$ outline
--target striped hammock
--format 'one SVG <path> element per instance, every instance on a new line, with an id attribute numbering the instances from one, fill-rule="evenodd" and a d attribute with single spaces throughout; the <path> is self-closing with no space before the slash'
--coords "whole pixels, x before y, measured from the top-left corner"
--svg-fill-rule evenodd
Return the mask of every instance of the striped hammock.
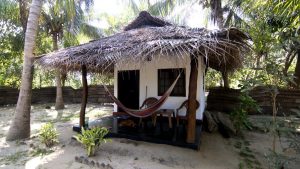
<path id="1" fill-rule="evenodd" d="M 154 103 L 150 106 L 144 109 L 138 109 L 140 110 L 132 109 L 128 108 L 121 103 L 108 89 L 104 84 L 103 86 L 104 88 L 114 102 L 124 111 L 130 115 L 135 117 L 142 118 L 150 116 L 154 114 L 165 102 L 170 95 L 174 88 L 179 78 L 181 73 L 180 73 L 173 83 L 172 84 L 168 89 L 157 102 Z"/>

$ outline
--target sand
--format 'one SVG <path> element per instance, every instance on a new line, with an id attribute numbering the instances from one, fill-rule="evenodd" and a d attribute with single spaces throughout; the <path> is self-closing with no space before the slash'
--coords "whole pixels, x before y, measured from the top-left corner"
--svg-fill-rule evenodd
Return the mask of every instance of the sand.
<path id="1" fill-rule="evenodd" d="M 45 109 L 46 105 L 33 105 L 31 119 L 31 139 L 9 142 L 5 141 L 5 135 L 11 122 L 15 108 L 12 106 L 4 107 L 0 107 L 0 168 L 26 168 L 59 169 L 100 168 L 108 168 L 107 165 L 115 169 L 169 169 L 173 168 L 178 169 L 238 169 L 243 159 L 240 155 L 240 149 L 234 145 L 241 140 L 234 138 L 226 139 L 217 133 L 209 133 L 203 132 L 201 139 L 202 139 L 201 148 L 199 151 L 167 145 L 149 143 L 115 138 L 101 146 L 94 157 L 87 158 L 89 162 L 93 161 L 107 166 L 103 167 L 95 167 L 91 164 L 87 165 L 76 161 L 74 157 L 86 156 L 84 148 L 76 141 L 70 138 L 77 133 L 72 131 L 72 125 L 78 123 L 79 105 L 71 104 L 61 111 L 54 110 L 53 106 L 49 109 Z M 47 150 L 43 155 L 41 152 L 45 147 L 40 144 L 37 134 L 40 127 L 48 121 L 52 121 L 59 132 L 59 144 L 52 148 Z M 258 159 L 265 152 L 269 144 L 267 135 L 254 132 L 247 132 L 245 138 L 249 140 L 251 149 L 258 154 Z M 92 120 L 111 115 L 112 108 L 90 104 L 87 108 L 87 116 Z M 264 159 L 259 161 L 264 164 Z M 40 147 L 38 152 L 36 147 Z M 292 153 L 292 156 L 298 155 Z"/>

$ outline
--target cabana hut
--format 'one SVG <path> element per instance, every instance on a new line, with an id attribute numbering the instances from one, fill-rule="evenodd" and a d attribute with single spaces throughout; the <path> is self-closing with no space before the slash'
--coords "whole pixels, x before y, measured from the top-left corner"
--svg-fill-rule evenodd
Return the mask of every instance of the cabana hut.
<path id="1" fill-rule="evenodd" d="M 236 28 L 232 28 L 212 31 L 202 28 L 191 28 L 175 25 L 162 19 L 155 17 L 144 11 L 121 32 L 111 36 L 92 41 L 88 43 L 63 49 L 43 55 L 37 59 L 38 64 L 44 68 L 57 69 L 64 71 L 81 71 L 83 87 L 84 91 L 80 116 L 80 126 L 84 126 L 84 117 L 87 98 L 87 82 L 86 78 L 87 72 L 106 73 L 114 73 L 114 96 L 127 107 L 133 109 L 138 109 L 146 98 L 161 98 L 177 77 L 179 77 L 176 84 L 160 109 L 176 110 L 185 100 L 188 100 L 186 114 L 187 118 L 186 143 L 194 144 L 198 142 L 196 131 L 196 120 L 201 121 L 205 107 L 205 99 L 204 78 L 207 66 L 222 72 L 230 72 L 242 66 L 242 54 L 248 47 L 246 42 L 248 36 Z M 114 108 L 115 112 L 124 111 L 115 103 Z M 200 103 L 199 109 L 197 103 Z"/>

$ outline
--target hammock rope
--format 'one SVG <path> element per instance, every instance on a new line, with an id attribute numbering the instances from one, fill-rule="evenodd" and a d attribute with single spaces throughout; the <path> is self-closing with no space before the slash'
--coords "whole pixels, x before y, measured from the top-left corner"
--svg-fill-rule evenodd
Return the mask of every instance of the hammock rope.
<path id="1" fill-rule="evenodd" d="M 105 90 L 109 95 L 114 102 L 124 111 L 128 114 L 135 117 L 142 118 L 150 116 L 154 114 L 165 102 L 170 95 L 174 88 L 181 74 L 180 72 L 179 74 L 175 80 L 165 93 L 163 94 L 161 98 L 150 106 L 144 109 L 138 109 L 140 110 L 134 109 L 132 109 L 128 108 L 121 103 L 108 89 L 104 84 L 103 86 Z"/>

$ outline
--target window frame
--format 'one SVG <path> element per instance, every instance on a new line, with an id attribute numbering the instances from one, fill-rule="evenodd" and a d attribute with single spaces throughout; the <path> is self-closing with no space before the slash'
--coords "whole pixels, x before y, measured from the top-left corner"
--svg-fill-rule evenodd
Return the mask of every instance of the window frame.
<path id="1" fill-rule="evenodd" d="M 170 96 L 175 97 L 186 97 L 186 68 L 165 68 L 161 69 L 157 69 L 157 95 L 161 97 L 174 81 L 180 72 L 182 71 L 182 73 L 175 86 Z M 162 77 L 161 72 L 162 71 L 163 71 L 169 74 L 170 77 L 171 72 L 178 72 L 177 74 L 173 73 L 173 76 L 168 78 L 169 82 L 169 84 L 168 86 L 164 85 L 161 84 L 166 82 L 166 77 Z M 183 89 L 177 90 L 182 92 L 175 93 L 173 92 L 177 89 L 175 88 L 180 88 L 179 87 Z M 162 80 L 162 78 L 165 78 L 163 83 Z M 162 92 L 161 89 L 161 88 L 164 88 Z M 181 80 L 181 85 L 180 83 Z M 182 82 L 183 80 L 183 84 Z"/>

